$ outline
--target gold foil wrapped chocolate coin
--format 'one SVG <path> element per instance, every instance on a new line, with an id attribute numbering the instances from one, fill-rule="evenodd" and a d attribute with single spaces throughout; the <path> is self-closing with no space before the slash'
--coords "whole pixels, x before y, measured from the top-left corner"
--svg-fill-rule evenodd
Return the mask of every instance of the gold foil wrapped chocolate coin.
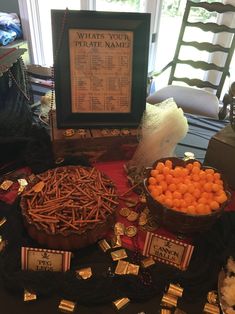
<path id="1" fill-rule="evenodd" d="M 180 285 L 170 284 L 168 289 L 167 292 L 169 294 L 173 295 L 177 297 L 182 297 L 183 292 L 183 288 L 180 287 Z"/>
<path id="2" fill-rule="evenodd" d="M 139 217 L 139 219 L 138 223 L 141 227 L 142 226 L 146 225 L 147 221 L 147 214 L 143 212 L 142 212 Z"/>
<path id="3" fill-rule="evenodd" d="M 129 262 L 121 260 L 119 260 L 116 267 L 115 272 L 115 274 L 120 275 L 124 275 L 128 272 L 127 271 L 128 268 Z"/>
<path id="4" fill-rule="evenodd" d="M 85 280 L 91 277 L 92 276 L 92 272 L 91 267 L 86 267 L 88 268 L 83 268 L 75 271 L 77 278 L 81 278 L 80 277 Z"/>
<path id="5" fill-rule="evenodd" d="M 7 219 L 4 217 L 0 219 L 0 227 L 1 227 L 6 223 Z"/>
<path id="6" fill-rule="evenodd" d="M 163 308 L 162 310 L 161 308 L 160 314 L 171 314 L 172 313 L 170 309 L 167 309 Z"/>
<path id="7" fill-rule="evenodd" d="M 213 314 L 220 314 L 220 310 L 218 306 L 213 304 L 207 303 L 206 303 L 203 310 L 204 310 L 204 313 Z"/>
<path id="8" fill-rule="evenodd" d="M 130 263 L 129 262 L 127 270 L 127 274 L 132 275 L 133 275 L 137 276 L 139 272 L 139 265 L 134 264 Z"/>
<path id="9" fill-rule="evenodd" d="M 139 197 L 139 201 L 142 203 L 146 203 L 146 196 L 144 195 L 140 195 Z"/>
<path id="10" fill-rule="evenodd" d="M 114 227 L 114 234 L 117 235 L 124 235 L 125 231 L 125 227 L 123 223 L 117 222 Z"/>
<path id="11" fill-rule="evenodd" d="M 24 302 L 27 302 L 36 300 L 37 298 L 36 294 L 31 292 L 27 290 L 24 290 Z"/>
<path id="12" fill-rule="evenodd" d="M 119 299 L 115 301 L 113 301 L 113 304 L 116 309 L 119 310 L 123 309 L 125 305 L 126 306 L 130 301 L 130 299 L 128 298 L 122 298 L 120 299 Z"/>
<path id="13" fill-rule="evenodd" d="M 216 291 L 210 291 L 209 293 L 208 291 L 207 298 L 208 302 L 211 304 L 217 304 L 218 302 L 218 295 Z"/>
<path id="14" fill-rule="evenodd" d="M 115 235 L 111 238 L 111 242 L 112 248 L 117 248 L 122 246 L 122 242 L 121 237 L 120 235 Z"/>
<path id="15" fill-rule="evenodd" d="M 127 258 L 127 254 L 125 250 L 126 249 L 121 249 L 111 252 L 111 256 L 113 260 L 113 261 L 117 261 L 118 260 Z"/>
<path id="16" fill-rule="evenodd" d="M 2 252 L 5 248 L 7 244 L 7 242 L 5 239 L 4 241 L 1 235 L 0 238 L 0 252 Z"/>
<path id="17" fill-rule="evenodd" d="M 153 217 L 149 216 L 147 220 L 147 223 L 145 225 L 141 226 L 144 230 L 151 232 L 156 230 L 159 227 L 155 220 L 154 221 Z"/>
<path id="18" fill-rule="evenodd" d="M 167 293 L 165 294 L 164 294 L 161 301 L 161 305 L 165 305 L 171 307 L 175 307 L 177 306 L 178 298 L 175 296 L 171 295 Z"/>
<path id="19" fill-rule="evenodd" d="M 64 300 L 61 300 L 59 305 L 58 307 L 59 311 L 66 313 L 73 313 L 75 309 L 76 303 L 68 300 L 62 299 Z"/>
<path id="20" fill-rule="evenodd" d="M 129 237 L 134 237 L 137 233 L 137 228 L 134 226 L 132 225 L 125 228 L 125 235 Z"/>
<path id="21" fill-rule="evenodd" d="M 6 180 L 2 182 L 0 186 L 1 189 L 6 191 L 13 185 L 13 181 L 9 180 Z"/>
<path id="22" fill-rule="evenodd" d="M 132 210 L 131 210 L 128 216 L 126 217 L 128 221 L 132 221 L 130 222 L 136 221 L 139 215 L 138 213 Z"/>
<path id="23" fill-rule="evenodd" d="M 147 268 L 155 264 L 155 261 L 152 257 L 149 257 L 145 258 L 145 259 L 141 261 L 141 265 L 143 268 Z"/>
<path id="24" fill-rule="evenodd" d="M 63 133 L 65 137 L 70 137 L 74 136 L 75 132 L 75 130 L 73 129 L 66 129 Z"/>
<path id="25" fill-rule="evenodd" d="M 37 193 L 42 191 L 45 185 L 44 181 L 39 181 L 39 182 L 35 184 L 32 188 L 32 190 L 36 193 Z"/>
<path id="26" fill-rule="evenodd" d="M 98 240 L 98 245 L 99 245 L 103 252 L 105 252 L 110 249 L 111 249 L 111 248 L 108 242 L 104 239 L 103 239 L 99 241 Z"/>
<path id="27" fill-rule="evenodd" d="M 130 214 L 131 210 L 127 207 L 123 207 L 119 210 L 119 214 L 124 217 L 126 217 Z"/>

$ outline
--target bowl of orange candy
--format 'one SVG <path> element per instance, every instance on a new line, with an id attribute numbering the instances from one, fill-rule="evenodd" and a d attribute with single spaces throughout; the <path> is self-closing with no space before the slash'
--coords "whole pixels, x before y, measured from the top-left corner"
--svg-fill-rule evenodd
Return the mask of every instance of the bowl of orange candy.
<path id="1" fill-rule="evenodd" d="M 144 189 L 148 208 L 153 219 L 161 226 L 174 233 L 181 234 L 191 234 L 208 230 L 222 214 L 230 199 L 230 194 L 222 174 L 214 168 L 202 165 L 202 163 L 195 159 L 190 159 L 186 161 L 182 159 L 174 157 L 158 159 L 147 172 L 146 178 L 144 180 Z"/>

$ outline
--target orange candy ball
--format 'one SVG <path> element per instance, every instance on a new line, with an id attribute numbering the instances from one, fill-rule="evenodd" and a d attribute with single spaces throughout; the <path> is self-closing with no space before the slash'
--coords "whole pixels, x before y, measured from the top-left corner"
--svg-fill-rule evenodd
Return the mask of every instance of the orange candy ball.
<path id="1" fill-rule="evenodd" d="M 218 210 L 223 203 L 227 201 L 227 196 L 224 190 L 223 184 L 220 173 L 217 173 L 214 169 L 210 168 L 203 169 L 201 163 L 197 161 L 187 163 L 185 167 L 179 166 L 174 167 L 172 161 L 166 158 L 165 162 L 159 162 L 154 169 L 151 170 L 149 179 L 148 180 L 148 188 L 153 198 L 165 206 L 191 215 L 207 215 L 214 211 Z"/>

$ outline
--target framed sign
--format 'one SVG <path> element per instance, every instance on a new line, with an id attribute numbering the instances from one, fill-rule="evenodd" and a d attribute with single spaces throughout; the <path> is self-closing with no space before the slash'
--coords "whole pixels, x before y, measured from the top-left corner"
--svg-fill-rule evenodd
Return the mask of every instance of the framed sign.
<path id="1" fill-rule="evenodd" d="M 194 248 L 194 246 L 188 243 L 181 241 L 176 240 L 168 237 L 162 236 L 156 233 L 147 232 L 144 245 L 143 251 L 143 255 L 152 257 L 153 259 L 176 267 L 182 270 L 186 270 L 189 264 Z"/>
<path id="2" fill-rule="evenodd" d="M 129 13 L 88 11 L 52 10 L 52 25 L 54 60 L 55 66 L 54 70 L 57 124 L 57 128 L 110 127 L 134 127 L 138 125 L 145 109 L 149 42 L 150 13 Z"/>
<path id="3" fill-rule="evenodd" d="M 22 270 L 39 271 L 51 271 L 64 272 L 70 269 L 71 252 L 65 251 L 54 250 L 38 248 L 22 247 L 21 250 L 21 266 Z"/>

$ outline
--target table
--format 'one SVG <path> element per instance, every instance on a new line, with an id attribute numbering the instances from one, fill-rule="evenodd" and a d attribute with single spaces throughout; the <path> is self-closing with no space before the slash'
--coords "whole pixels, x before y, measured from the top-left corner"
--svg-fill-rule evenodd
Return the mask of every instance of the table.
<path id="1" fill-rule="evenodd" d="M 132 300 L 128 306 L 120 311 L 124 314 L 135 314 L 143 312 L 147 314 L 156 314 L 159 310 L 162 293 L 158 290 L 172 280 L 181 282 L 185 284 L 185 297 L 179 300 L 179 308 L 190 314 L 200 314 L 206 301 L 206 289 L 217 289 L 217 276 L 228 253 L 233 251 L 235 228 L 235 218 L 233 212 L 226 212 L 224 216 L 211 231 L 204 235 L 198 236 L 195 240 L 197 250 L 190 266 L 189 272 L 183 272 L 159 263 L 156 269 L 150 271 L 154 283 L 153 287 L 140 287 L 140 282 L 132 278 L 125 279 L 107 276 L 107 265 L 110 265 L 110 259 L 96 244 L 81 250 L 74 256 L 80 266 L 88 265 L 92 262 L 94 269 L 95 279 L 90 285 L 89 281 L 68 290 L 64 287 L 63 295 L 57 293 L 54 280 L 48 282 L 47 289 L 41 289 L 46 293 L 38 297 L 37 301 L 29 303 L 23 302 L 23 293 L 18 293 L 23 281 L 26 286 L 31 281 L 30 277 L 23 278 L 21 273 L 16 271 L 12 277 L 5 271 L 12 266 L 8 262 L 3 268 L 3 262 L 5 258 L 4 252 L 0 254 L 0 265 L 1 273 L 0 288 L 1 312 L 5 314 L 25 314 L 58 313 L 58 306 L 61 299 L 73 294 L 78 298 L 76 313 L 83 314 L 108 314 L 117 313 L 110 302 L 116 298 L 129 295 Z M 185 150 L 194 152 L 197 158 L 203 161 L 210 137 L 227 123 L 210 119 L 197 118 L 189 115 L 188 119 L 190 127 L 188 134 L 176 148 L 176 155 L 182 157 Z M 8 220 L 7 224 L 1 228 L 1 234 L 9 240 L 9 244 L 15 250 L 19 249 L 19 245 L 14 245 L 15 239 L 21 239 L 22 243 L 33 243 L 19 226 L 21 222 L 16 201 L 12 206 L 0 202 L 0 217 L 6 216 Z M 5 287 L 6 283 L 13 291 L 9 292 Z M 128 256 L 132 257 L 132 253 L 128 251 Z M 66 276 L 66 283 L 71 278 Z M 14 211 L 18 214 L 15 218 Z M 14 260 L 14 265 L 19 266 Z M 7 261 L 13 261 L 9 257 Z M 116 168 L 117 174 L 120 169 Z"/>

